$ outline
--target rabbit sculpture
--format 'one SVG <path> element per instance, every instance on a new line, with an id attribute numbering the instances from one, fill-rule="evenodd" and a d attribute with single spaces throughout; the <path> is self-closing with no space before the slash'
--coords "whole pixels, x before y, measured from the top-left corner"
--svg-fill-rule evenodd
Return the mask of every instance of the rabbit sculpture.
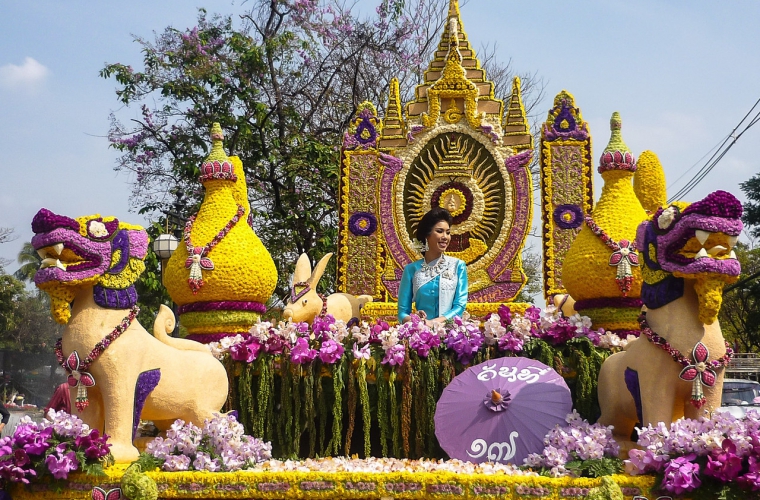
<path id="1" fill-rule="evenodd" d="M 323 274 L 329 260 L 333 254 L 329 252 L 319 261 L 313 271 L 307 254 L 301 254 L 296 265 L 290 299 L 283 311 L 284 318 L 294 322 L 306 322 L 311 324 L 318 315 L 330 314 L 337 320 L 348 322 L 351 318 L 359 318 L 361 308 L 364 303 L 373 301 L 371 295 L 362 295 L 358 297 L 349 294 L 341 293 L 331 294 L 325 298 L 319 295 L 316 290 L 317 285 Z"/>

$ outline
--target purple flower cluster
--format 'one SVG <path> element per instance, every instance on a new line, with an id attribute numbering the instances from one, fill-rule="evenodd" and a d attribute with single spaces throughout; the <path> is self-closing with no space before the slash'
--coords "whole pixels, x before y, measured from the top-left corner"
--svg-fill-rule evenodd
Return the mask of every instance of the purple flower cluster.
<path id="1" fill-rule="evenodd" d="M 400 325 L 398 337 L 402 340 L 408 339 L 410 348 L 416 352 L 419 357 L 423 358 L 427 358 L 431 349 L 439 347 L 441 343 L 441 339 L 439 335 L 431 330 L 423 320 L 416 314 L 412 314 L 409 322 Z"/>
<path id="2" fill-rule="evenodd" d="M 12 482 L 28 483 L 33 479 L 50 473 L 55 479 L 66 479 L 71 471 L 79 470 L 84 464 L 97 463 L 109 454 L 110 445 L 107 443 L 108 435 L 100 436 L 98 429 L 91 429 L 78 418 L 61 411 L 49 410 L 48 419 L 40 423 L 33 422 L 29 417 L 23 417 L 12 435 L 0 439 L 0 479 Z"/>
<path id="3" fill-rule="evenodd" d="M 177 419 L 168 431 L 166 438 L 158 437 L 146 445 L 146 452 L 163 462 L 161 468 L 165 471 L 177 471 L 194 470 L 214 472 L 221 471 L 234 471 L 252 467 L 256 464 L 271 458 L 271 444 L 244 434 L 244 428 L 233 415 L 216 415 L 213 419 L 205 421 L 203 428 Z"/>
<path id="4" fill-rule="evenodd" d="M 329 315 L 315 318 L 311 326 L 306 323 L 281 323 L 276 326 L 268 322 L 260 322 L 253 326 L 248 334 L 224 339 L 210 345 L 212 352 L 221 359 L 228 351 L 233 360 L 251 363 L 264 353 L 287 356 L 293 364 L 309 364 L 318 359 L 325 365 L 336 364 L 347 354 L 356 360 L 369 359 L 373 351 L 381 354 L 380 363 L 395 366 L 402 364 L 410 352 L 425 360 L 432 350 L 444 349 L 453 353 L 457 361 L 465 365 L 470 364 L 478 352 L 488 346 L 496 346 L 501 352 L 520 353 L 527 342 L 538 338 L 556 346 L 578 337 L 588 338 L 596 347 L 623 347 L 626 341 L 611 333 L 591 330 L 590 318 L 578 315 L 564 317 L 551 305 L 544 310 L 531 306 L 522 315 L 514 314 L 507 306 L 501 305 L 496 313 L 489 316 L 483 324 L 470 318 L 469 314 L 430 326 L 416 314 L 412 314 L 410 321 L 393 327 L 379 319 L 374 323 L 361 322 L 348 324 Z"/>
<path id="5" fill-rule="evenodd" d="M 562 316 L 554 306 L 550 305 L 543 311 L 533 306 L 527 308 L 523 315 L 513 315 L 508 306 L 503 305 L 498 308 L 497 314 L 492 314 L 484 323 L 484 329 L 485 341 L 487 345 L 497 345 L 500 350 L 515 353 L 521 352 L 525 342 L 535 338 L 541 339 L 555 346 L 560 345 L 576 337 L 587 337 L 596 347 L 609 340 L 604 338 L 604 332 L 591 330 L 591 322 L 588 317 L 577 315 L 569 317 Z"/>
<path id="6" fill-rule="evenodd" d="M 478 323 L 468 321 L 457 316 L 446 326 L 446 335 L 444 338 L 444 344 L 456 354 L 457 360 L 464 365 L 469 365 L 477 352 L 484 343 L 484 337 L 480 330 Z"/>
<path id="7" fill-rule="evenodd" d="M 629 451 L 629 459 L 625 462 L 626 472 L 633 475 L 648 473 L 662 474 L 663 478 L 661 487 L 664 491 L 678 495 L 692 491 L 700 486 L 706 478 L 719 483 L 737 483 L 740 487 L 753 491 L 760 491 L 760 411 L 751 410 L 741 419 L 724 412 L 713 412 L 711 416 L 698 419 L 681 419 L 669 425 L 662 423 L 640 429 L 638 444 L 643 448 Z"/>
<path id="8" fill-rule="evenodd" d="M 599 424 L 590 424 L 575 411 L 567 416 L 565 421 L 569 424 L 564 427 L 557 426 L 548 433 L 544 440 L 545 448 L 541 454 L 532 453 L 525 460 L 525 465 L 532 467 L 543 467 L 549 469 L 552 475 L 556 477 L 570 474 L 565 465 L 570 461 L 600 459 L 605 457 L 614 458 L 619 455 L 619 447 L 612 435 L 612 427 L 606 427 Z"/>

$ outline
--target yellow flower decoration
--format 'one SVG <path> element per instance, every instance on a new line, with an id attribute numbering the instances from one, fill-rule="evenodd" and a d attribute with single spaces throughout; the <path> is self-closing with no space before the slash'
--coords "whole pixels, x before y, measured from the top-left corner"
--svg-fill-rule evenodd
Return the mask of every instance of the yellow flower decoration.
<path id="1" fill-rule="evenodd" d="M 467 202 L 464 194 L 460 190 L 451 188 L 446 190 L 440 195 L 439 206 L 449 211 L 452 217 L 456 217 L 465 211 Z"/>

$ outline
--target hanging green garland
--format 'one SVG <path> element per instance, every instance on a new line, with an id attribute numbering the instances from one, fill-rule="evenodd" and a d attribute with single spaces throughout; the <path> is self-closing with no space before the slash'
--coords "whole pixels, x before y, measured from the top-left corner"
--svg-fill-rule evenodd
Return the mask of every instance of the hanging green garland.
<path id="1" fill-rule="evenodd" d="M 304 411 L 307 430 L 309 437 L 309 457 L 316 457 L 316 438 L 317 440 L 316 423 L 315 392 L 314 362 L 305 366 L 306 372 L 304 379 L 305 406 Z"/>
<path id="2" fill-rule="evenodd" d="M 355 373 L 352 363 L 347 363 L 348 383 L 348 399 L 347 403 L 348 415 L 348 426 L 346 431 L 345 450 L 345 456 L 350 456 L 350 451 L 352 443 L 352 438 L 355 427 L 355 423 L 357 400 L 356 382 L 354 373 Z"/>
<path id="3" fill-rule="evenodd" d="M 254 435 L 254 418 L 255 412 L 254 408 L 253 383 L 254 364 L 245 364 L 242 369 L 238 384 L 239 390 L 239 397 L 238 395 L 240 414 L 240 420 L 243 424 L 247 433 Z"/>
<path id="4" fill-rule="evenodd" d="M 366 377 L 366 362 L 362 358 L 357 369 L 357 376 L 359 388 L 359 396 L 361 404 L 363 424 L 364 444 L 364 453 L 366 458 L 371 456 L 371 443 L 370 438 L 371 418 L 369 394 Z"/>
<path id="5" fill-rule="evenodd" d="M 360 403 L 365 456 L 372 456 L 372 440 L 379 438 L 381 448 L 373 453 L 401 458 L 440 457 L 441 451 L 435 436 L 434 419 L 437 399 L 456 374 L 467 368 L 456 361 L 453 353 L 445 349 L 430 349 L 427 358 L 421 358 L 407 344 L 404 362 L 399 366 L 382 365 L 383 349 L 377 345 L 371 345 L 371 359 L 349 362 L 350 356 L 334 365 L 323 365 L 319 359 L 310 364 L 295 365 L 285 356 L 281 360 L 263 352 L 254 363 L 240 363 L 224 359 L 223 363 L 230 376 L 231 395 L 228 399 L 239 413 L 241 422 L 250 434 L 272 441 L 275 456 L 284 457 L 310 456 L 348 454 L 356 444 L 353 440 Z M 583 417 L 593 421 L 599 412 L 595 384 L 603 362 L 610 354 L 607 350 L 594 347 L 589 338 L 577 337 L 557 347 L 537 338 L 525 343 L 522 355 L 552 366 L 565 376 L 572 391 L 574 406 Z M 507 354 L 493 347 L 487 347 L 472 362 L 497 359 Z M 308 434 L 308 443 L 302 440 Z"/>
<path id="6" fill-rule="evenodd" d="M 385 377 L 383 366 L 379 361 L 376 364 L 376 376 L 377 402 L 377 412 L 380 431 L 380 436 L 382 456 L 389 457 L 387 442 L 389 438 L 390 430 L 390 423 L 388 411 L 388 388 Z"/>
<path id="7" fill-rule="evenodd" d="M 427 443 L 427 457 L 435 457 L 436 445 L 434 419 L 437 401 L 440 391 L 438 383 L 439 379 L 438 370 L 442 365 L 438 358 L 439 352 L 436 350 L 431 350 L 424 366 L 424 378 L 425 382 L 423 390 L 425 391 L 426 403 L 426 421 L 427 427 L 426 431 Z M 442 384 L 441 387 L 446 386 Z"/>
<path id="8" fill-rule="evenodd" d="M 427 363 L 427 359 L 420 358 L 414 353 L 411 364 L 413 373 L 412 389 L 413 395 L 412 408 L 411 412 L 415 415 L 414 430 L 415 456 L 420 457 L 424 455 L 425 442 L 425 438 L 427 427 L 427 405 L 425 389 L 425 366 Z"/>
<path id="9" fill-rule="evenodd" d="M 292 386 L 296 379 L 291 375 L 290 364 L 287 358 L 283 357 L 280 362 L 280 403 L 282 418 L 277 419 L 277 428 L 283 444 L 282 455 L 289 456 L 293 455 L 295 451 L 290 447 L 293 441 L 294 429 L 294 420 L 292 408 L 293 404 L 292 390 Z"/>
<path id="10" fill-rule="evenodd" d="M 401 432 L 403 456 L 407 458 L 410 456 L 410 444 L 409 440 L 411 427 L 412 395 L 413 372 L 410 361 L 408 342 L 406 347 L 404 364 L 402 366 L 402 390 L 401 413 Z"/>
<path id="11" fill-rule="evenodd" d="M 334 400 L 333 398 L 333 415 L 332 436 L 328 448 L 328 454 L 340 455 L 342 436 L 343 408 L 343 401 L 342 394 L 344 387 L 344 382 L 343 369 L 346 365 L 345 358 L 341 358 L 339 362 L 331 367 L 332 373 Z"/>
<path id="12" fill-rule="evenodd" d="M 400 418 L 397 400 L 396 382 L 397 374 L 395 370 L 391 369 L 388 381 L 388 388 L 390 409 L 391 421 L 393 457 L 401 457 L 400 422 Z"/>
<path id="13" fill-rule="evenodd" d="M 315 372 L 316 397 L 318 406 L 319 416 L 318 448 L 322 456 L 326 456 L 329 454 L 325 443 L 327 424 L 327 404 L 322 381 L 322 364 L 318 362 L 315 366 Z"/>
<path id="14" fill-rule="evenodd" d="M 303 419 L 301 415 L 301 395 L 302 365 L 296 365 L 294 370 L 291 372 L 293 377 L 291 394 L 293 398 L 293 417 L 294 421 L 293 426 L 293 433 L 291 443 L 291 449 L 294 456 L 297 457 L 300 451 L 300 443 L 303 430 Z"/>

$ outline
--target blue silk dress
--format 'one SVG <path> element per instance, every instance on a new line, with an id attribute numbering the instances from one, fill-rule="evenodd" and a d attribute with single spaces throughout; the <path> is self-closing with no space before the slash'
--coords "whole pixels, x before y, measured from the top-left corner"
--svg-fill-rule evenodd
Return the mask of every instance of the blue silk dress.
<path id="1" fill-rule="evenodd" d="M 466 264 L 461 260 L 443 254 L 439 259 L 428 264 L 422 259 L 407 265 L 404 269 L 400 285 L 398 297 L 398 319 L 400 323 L 411 314 L 413 302 L 418 310 L 424 310 L 428 319 L 433 319 L 443 315 L 447 320 L 464 313 L 468 298 L 468 282 Z"/>

